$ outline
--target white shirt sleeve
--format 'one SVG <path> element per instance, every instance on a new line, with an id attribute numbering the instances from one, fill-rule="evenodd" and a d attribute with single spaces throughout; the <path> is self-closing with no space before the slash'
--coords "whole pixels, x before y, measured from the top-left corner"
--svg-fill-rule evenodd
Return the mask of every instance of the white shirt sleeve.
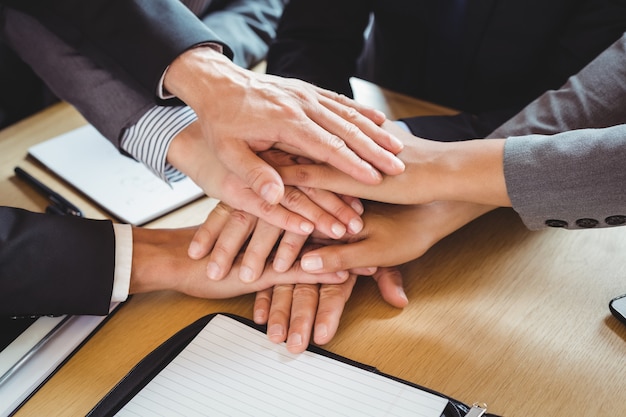
<path id="1" fill-rule="evenodd" d="M 127 224 L 122 224 L 114 223 L 113 226 L 115 237 L 115 264 L 113 290 L 111 302 L 120 302 L 125 301 L 128 297 L 129 293 L 132 259 L 133 242 L 132 235 L 132 227 Z"/>
<path id="2" fill-rule="evenodd" d="M 167 155 L 172 139 L 186 127 L 197 119 L 195 112 L 187 106 L 155 106 L 144 114 L 134 125 L 124 131 L 121 141 L 121 148 L 148 167 L 153 173 L 166 182 L 175 182 L 186 176 L 167 162 Z"/>

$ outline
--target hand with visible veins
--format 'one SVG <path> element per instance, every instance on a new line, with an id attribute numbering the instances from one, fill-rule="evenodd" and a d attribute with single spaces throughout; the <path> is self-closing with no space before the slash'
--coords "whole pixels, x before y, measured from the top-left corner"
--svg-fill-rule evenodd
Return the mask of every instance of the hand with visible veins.
<path id="1" fill-rule="evenodd" d="M 383 179 L 381 174 L 396 175 L 404 171 L 404 164 L 394 155 L 402 149 L 402 143 L 391 134 L 379 127 L 386 120 L 383 113 L 359 104 L 346 97 L 299 80 L 258 73 L 237 66 L 226 57 L 207 45 L 187 50 L 172 62 L 164 77 L 164 88 L 191 107 L 197 115 L 205 145 L 229 171 L 233 173 L 254 193 L 270 204 L 277 204 L 282 201 L 285 190 L 282 180 L 276 171 L 258 156 L 257 152 L 270 149 L 282 144 L 288 147 L 287 151 L 331 164 L 364 184 L 377 184 Z"/>
<path id="2" fill-rule="evenodd" d="M 205 145 L 198 123 L 194 122 L 181 131 L 171 142 L 168 152 L 168 162 L 185 174 L 203 189 L 206 194 L 223 202 L 234 209 L 248 213 L 263 220 L 267 223 L 295 234 L 306 236 L 315 229 L 332 238 L 342 237 L 346 231 L 356 232 L 363 226 L 359 215 L 363 208 L 358 199 L 346 197 L 340 198 L 330 192 L 303 187 L 299 188 L 289 186 L 281 204 L 270 205 L 255 193 L 238 177 L 227 169 Z M 215 242 L 216 236 L 211 235 L 218 232 L 214 226 L 204 225 L 199 228 L 190 245 L 189 255 L 196 260 L 207 255 Z"/>

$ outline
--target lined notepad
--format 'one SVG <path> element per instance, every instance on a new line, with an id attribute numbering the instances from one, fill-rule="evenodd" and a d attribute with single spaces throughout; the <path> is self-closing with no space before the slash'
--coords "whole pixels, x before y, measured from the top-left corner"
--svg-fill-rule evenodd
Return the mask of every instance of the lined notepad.
<path id="1" fill-rule="evenodd" d="M 137 394 L 117 415 L 122 416 L 253 416 L 257 417 L 298 416 L 383 416 L 440 417 L 447 403 L 446 399 L 386 377 L 310 351 L 298 355 L 290 354 L 283 345 L 272 344 L 264 334 L 255 329 L 226 316 L 216 315 L 185 349 Z"/>

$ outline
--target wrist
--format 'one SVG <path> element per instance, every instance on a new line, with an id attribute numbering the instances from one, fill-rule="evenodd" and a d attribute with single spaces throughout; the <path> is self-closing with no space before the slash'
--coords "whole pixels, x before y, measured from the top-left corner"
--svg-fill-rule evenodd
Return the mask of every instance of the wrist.
<path id="1" fill-rule="evenodd" d="M 164 230 L 133 227 L 133 254 L 129 293 L 134 294 L 165 290 L 178 290 L 181 278 L 192 274 L 193 261 L 189 260 L 186 252 L 188 243 L 193 238 L 194 229 L 186 229 Z"/>
<path id="2" fill-rule="evenodd" d="M 167 162 L 193 180 L 208 195 L 215 196 L 220 195 L 220 184 L 224 182 L 225 171 L 223 166 L 209 146 L 208 142 L 204 138 L 202 129 L 199 122 L 195 121 L 189 125 L 175 136 L 171 142 L 168 151 L 167 158 Z"/>
<path id="3" fill-rule="evenodd" d="M 202 105 L 203 102 L 212 102 L 206 97 L 217 97 L 212 92 L 219 84 L 220 79 L 225 71 L 224 66 L 234 67 L 231 61 L 225 56 L 210 46 L 200 46 L 186 51 L 176 58 L 169 67 L 165 75 L 163 82 L 164 88 L 169 92 L 179 98 L 193 108 L 197 113 L 197 107 Z"/>
<path id="4" fill-rule="evenodd" d="M 504 139 L 478 139 L 466 141 L 447 143 L 436 162 L 437 167 L 433 170 L 441 184 L 439 188 L 441 192 L 440 199 L 461 201 L 498 206 L 510 206 L 511 204 L 507 193 L 503 167 Z"/>

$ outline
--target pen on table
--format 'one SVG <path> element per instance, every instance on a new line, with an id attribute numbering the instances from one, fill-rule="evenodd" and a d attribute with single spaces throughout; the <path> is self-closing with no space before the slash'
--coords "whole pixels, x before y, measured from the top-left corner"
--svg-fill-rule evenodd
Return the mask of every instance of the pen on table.
<path id="1" fill-rule="evenodd" d="M 17 177 L 23 180 L 49 199 L 53 203 L 45 211 L 49 213 L 71 215 L 82 217 L 83 213 L 78 208 L 63 197 L 55 192 L 28 173 L 19 167 L 15 167 L 14 171 Z"/>

